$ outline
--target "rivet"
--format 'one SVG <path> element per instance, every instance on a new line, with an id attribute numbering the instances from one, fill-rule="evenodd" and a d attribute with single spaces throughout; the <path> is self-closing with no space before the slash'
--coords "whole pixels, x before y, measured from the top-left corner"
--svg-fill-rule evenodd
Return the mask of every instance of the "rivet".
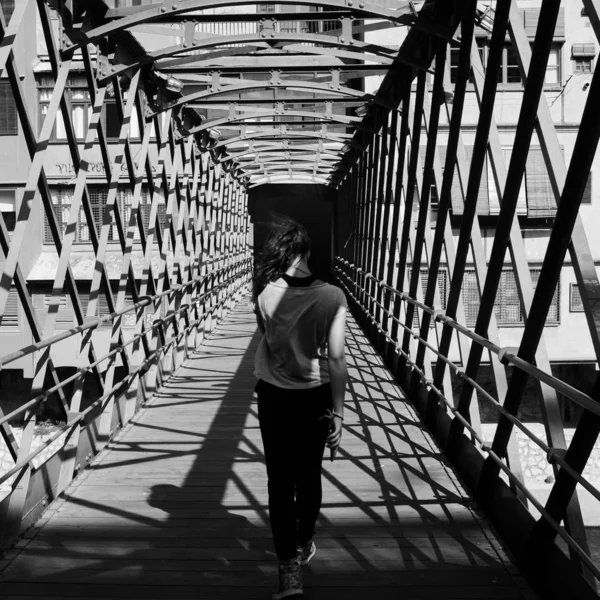
<path id="1" fill-rule="evenodd" d="M 162 8 L 161 6 L 161 12 L 163 12 L 163 13 L 167 11 L 167 9 L 164 5 Z"/>
<path id="2" fill-rule="evenodd" d="M 188 43 L 187 42 L 183 42 L 182 46 L 185 48 L 188 47 Z"/>
<path id="3" fill-rule="evenodd" d="M 359 8 L 362 8 L 360 9 L 364 8 L 365 4 L 364 3 L 360 3 L 359 6 Z"/>
<path id="4" fill-rule="evenodd" d="M 172 7 L 173 10 L 175 10 L 179 7 L 178 6 L 177 4 L 173 4 Z"/>
<path id="5" fill-rule="evenodd" d="M 276 35 L 275 32 L 271 32 L 271 34 L 270 34 L 273 39 Z"/>
<path id="6" fill-rule="evenodd" d="M 278 80 L 277 83 L 279 85 L 283 84 L 282 83 L 282 80 Z"/>
<path id="7" fill-rule="evenodd" d="M 345 43 L 345 38 L 342 37 L 341 39 L 340 37 L 340 41 L 341 43 Z"/>
<path id="8" fill-rule="evenodd" d="M 349 44 L 352 45 L 355 43 L 354 39 L 350 39 Z"/>
<path id="9" fill-rule="evenodd" d="M 352 0 L 348 0 L 347 5 L 349 6 L 353 6 L 353 2 Z"/>
<path id="10" fill-rule="evenodd" d="M 115 72 L 116 71 L 116 67 L 112 66 L 114 67 L 111 67 L 111 72 Z"/>

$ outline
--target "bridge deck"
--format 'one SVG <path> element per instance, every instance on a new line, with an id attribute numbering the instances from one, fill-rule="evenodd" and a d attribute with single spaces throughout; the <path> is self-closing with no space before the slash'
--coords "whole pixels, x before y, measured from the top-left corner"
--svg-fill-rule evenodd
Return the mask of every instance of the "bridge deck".
<path id="1" fill-rule="evenodd" d="M 265 471 L 253 389 L 252 358 L 258 336 L 253 319 L 245 306 L 239 305 L 213 336 L 171 380 L 163 394 L 154 399 L 95 461 L 2 562 L 0 579 L 4 598 L 156 598 L 237 599 L 270 598 L 276 569 L 268 524 Z M 467 495 L 410 406 L 355 322 L 348 322 L 348 360 L 350 379 L 343 445 L 334 463 L 324 462 L 324 502 L 317 535 L 318 554 L 305 570 L 305 597 L 315 600 L 334 597 L 349 600 L 456 598 L 534 598 L 499 544 L 486 521 L 472 509 Z"/>

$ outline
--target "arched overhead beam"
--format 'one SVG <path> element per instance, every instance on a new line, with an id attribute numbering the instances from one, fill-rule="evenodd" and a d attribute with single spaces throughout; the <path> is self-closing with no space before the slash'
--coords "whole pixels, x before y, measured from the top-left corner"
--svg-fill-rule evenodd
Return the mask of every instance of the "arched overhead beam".
<path id="1" fill-rule="evenodd" d="M 299 160 L 292 158 L 281 159 L 277 160 L 273 159 L 268 159 L 253 161 L 248 161 L 241 163 L 237 163 L 235 167 L 231 166 L 231 170 L 234 170 L 238 168 L 249 169 L 255 168 L 262 169 L 267 167 L 276 168 L 288 168 L 292 165 L 296 165 L 302 169 L 319 167 L 325 169 L 330 169 L 338 163 L 335 161 L 323 161 L 316 156 L 311 159 L 307 158 Z"/>
<path id="2" fill-rule="evenodd" d="M 312 171 L 330 175 L 335 171 L 334 165 L 324 165 L 320 163 L 291 163 L 266 164 L 258 163 L 257 164 L 253 163 L 249 165 L 238 165 L 230 169 L 230 172 L 235 173 L 254 174 L 258 172 L 269 172 L 287 170 L 296 170 L 296 172 L 308 171 Z"/>
<path id="3" fill-rule="evenodd" d="M 263 147 L 260 146 L 246 149 L 246 150 L 236 153 L 232 153 L 219 159 L 220 163 L 228 162 L 232 160 L 237 161 L 245 157 L 260 154 L 268 154 L 279 155 L 282 151 L 282 145 L 272 145 Z M 285 152 L 300 152 L 311 153 L 319 152 L 322 157 L 327 157 L 336 160 L 340 159 L 339 155 L 327 151 L 326 149 L 320 150 L 317 145 L 313 145 L 308 148 L 303 147 L 301 148 L 289 147 L 285 148 Z"/>
<path id="4" fill-rule="evenodd" d="M 266 117 L 299 117 L 321 119 L 325 122 L 336 123 L 344 125 L 360 122 L 363 119 L 356 117 L 347 117 L 343 115 L 328 114 L 304 111 L 269 111 L 264 113 L 256 114 L 240 115 L 232 118 L 228 117 L 209 120 L 195 127 L 189 129 L 189 133 L 193 134 L 226 124 L 230 124 L 241 123 L 249 119 L 254 119 Z M 297 125 L 303 125 L 300 120 Z M 252 126 L 261 126 L 257 123 Z"/>
<path id="5" fill-rule="evenodd" d="M 324 164 L 337 164 L 340 159 L 340 156 L 330 155 L 324 156 L 320 155 L 306 156 L 295 156 L 283 157 L 279 154 L 275 155 L 276 154 L 271 155 L 257 154 L 256 160 L 240 160 L 236 161 L 236 164 L 242 166 L 257 164 L 274 164 L 280 162 L 309 162 L 313 163 L 318 162 Z M 220 163 L 223 164 L 227 160 L 221 160 Z"/>
<path id="6" fill-rule="evenodd" d="M 278 129 L 274 128 L 271 130 L 267 130 L 255 133 L 241 135 L 220 141 L 213 148 L 225 147 L 237 143 L 245 142 L 249 140 L 262 139 L 279 139 L 283 140 L 293 138 L 301 139 L 306 138 L 319 139 L 342 144 L 349 144 L 353 136 L 348 134 L 339 134 L 335 135 L 326 133 L 308 132 L 304 132 L 300 133 L 287 131 L 283 132 Z"/>
<path id="7" fill-rule="evenodd" d="M 304 182 L 321 184 L 336 189 L 327 178 L 315 176 L 301 176 L 291 179 L 287 176 L 273 176 L 265 177 L 267 176 L 252 180 L 251 178 L 250 184 L 247 185 L 247 189 L 251 189 L 265 184 L 274 183 L 306 183 Z"/>
<path id="8" fill-rule="evenodd" d="M 273 62 L 261 62 L 260 65 L 243 67 L 246 73 L 266 73 L 277 69 L 284 74 L 289 72 L 298 73 L 328 72 L 332 70 L 340 71 L 340 79 L 356 79 L 365 77 L 383 75 L 387 74 L 388 70 L 376 64 L 347 64 L 341 63 L 317 64 L 288 64 L 284 65 Z M 210 83 L 211 77 L 211 71 L 217 70 L 222 74 L 240 74 L 240 65 L 230 66 L 219 65 L 219 66 L 210 65 L 205 67 L 179 69 L 175 68 L 161 70 L 179 78 L 185 83 Z"/>
<path id="9" fill-rule="evenodd" d="M 258 13 L 252 16 L 259 17 L 251 20 L 249 13 L 243 14 L 241 20 L 239 13 L 235 22 L 249 25 L 253 22 L 270 21 L 273 25 L 286 22 L 313 21 L 338 21 L 344 18 L 353 17 L 352 12 L 338 12 L 317 18 L 308 19 L 305 15 L 323 15 L 323 12 L 311 13 L 285 13 L 285 17 L 282 13 Z M 161 24 L 149 24 L 135 25 L 129 28 L 129 32 L 168 37 L 186 37 L 186 24 L 177 28 Z M 387 20 L 382 20 L 364 25 L 352 25 L 351 30 L 352 35 L 396 28 L 397 24 Z M 319 33 L 329 36 L 338 36 L 342 30 L 342 26 Z M 194 33 L 198 37 L 214 35 L 214 32 L 201 30 Z M 193 21 L 201 24 L 206 23 L 205 16 L 193 15 Z M 224 19 L 219 19 L 219 15 L 212 15 L 212 22 L 222 23 Z"/>
<path id="10" fill-rule="evenodd" d="M 204 0 L 170 0 L 166 2 L 161 2 L 135 7 L 136 10 L 109 9 L 105 15 L 106 22 L 95 28 L 82 32 L 80 41 L 66 47 L 64 51 L 70 51 L 87 43 L 94 42 L 102 37 L 128 29 L 133 26 L 158 20 L 168 21 L 170 18 L 197 10 L 229 6 L 237 6 L 244 3 L 239 0 L 220 0 L 208 2 Z M 410 2 L 390 2 L 392 9 L 370 2 L 361 2 L 354 6 L 354 2 L 349 4 L 353 0 L 303 0 L 303 4 L 319 7 L 326 7 L 338 10 L 346 10 L 350 9 L 361 19 L 381 17 L 400 24 L 414 25 L 420 20 L 413 12 Z M 298 0 L 278 0 L 277 4 L 284 4 L 296 5 Z M 247 3 L 253 7 L 256 3 Z"/>
<path id="11" fill-rule="evenodd" d="M 250 45 L 259 47 L 267 41 L 270 45 L 288 42 L 292 44 L 304 44 L 309 41 L 318 44 L 324 44 L 328 47 L 346 49 L 350 48 L 363 60 L 375 60 L 381 58 L 392 60 L 397 56 L 397 51 L 376 44 L 364 42 L 340 35 L 339 37 L 317 34 L 279 33 L 273 31 L 268 32 L 233 35 L 215 35 L 206 39 L 195 37 L 190 41 L 185 41 L 176 45 L 135 56 L 117 65 L 109 62 L 104 57 L 100 62 L 99 80 L 111 78 L 133 68 L 137 68 L 188 52 L 213 49 L 226 45 Z M 307 51 L 307 47 L 302 45 L 296 50 L 303 53 Z M 322 48 L 322 54 L 332 54 Z M 198 54 L 200 61 L 204 55 Z"/>
<path id="12" fill-rule="evenodd" d="M 209 89 L 189 94 L 171 102 L 163 104 L 158 113 L 185 105 L 195 101 L 227 94 L 237 94 L 252 91 L 272 89 L 281 89 L 294 88 L 317 93 L 329 94 L 334 93 L 344 96 L 366 98 L 368 100 L 374 100 L 375 96 L 354 89 L 339 85 L 329 84 L 317 84 L 305 81 L 287 80 L 271 80 L 271 82 L 246 80 L 241 84 Z M 315 98 L 315 102 L 319 102 L 318 98 Z M 236 101 L 230 99 L 229 102 Z"/>
<path id="13" fill-rule="evenodd" d="M 262 46 L 241 46 L 239 47 L 221 49 L 202 55 L 195 55 L 159 60 L 155 62 L 155 68 L 162 70 L 176 68 L 182 65 L 191 63 L 200 68 L 214 67 L 214 59 L 225 57 L 245 56 L 256 50 L 253 57 L 270 58 L 283 55 L 273 54 L 271 48 L 268 54 L 260 54 Z M 288 56 L 292 51 L 302 55 L 312 54 L 337 59 L 364 60 L 365 56 L 363 53 L 328 47 L 305 46 L 301 44 L 290 43 L 285 49 Z M 398 56 L 391 58 L 371 55 L 369 60 L 379 66 L 391 65 Z M 401 62 L 419 69 L 427 68 L 415 61 L 410 61 L 403 57 Z M 318 67 L 317 71 L 321 68 L 336 68 L 328 65 L 324 67 Z"/>

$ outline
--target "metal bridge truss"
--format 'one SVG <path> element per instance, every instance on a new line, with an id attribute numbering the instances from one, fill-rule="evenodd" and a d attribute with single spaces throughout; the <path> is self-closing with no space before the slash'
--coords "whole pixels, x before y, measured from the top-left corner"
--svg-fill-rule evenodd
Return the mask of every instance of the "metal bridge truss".
<path id="1" fill-rule="evenodd" d="M 487 63 L 484 70 L 474 39 L 474 25 L 481 16 L 474 1 L 461 2 L 457 12 L 446 16 L 447 23 L 459 15 L 461 39 L 455 85 L 450 83 L 447 40 L 435 37 L 427 48 L 435 75 L 430 86 L 427 71 L 404 68 L 387 76 L 378 93 L 399 107 L 391 111 L 380 105 L 373 106 L 334 177 L 340 189 L 337 214 L 336 275 L 351 299 L 354 310 L 450 458 L 525 570 L 551 598 L 594 597 L 600 571 L 590 558 L 576 487 L 581 486 L 600 501 L 600 492 L 581 475 L 600 431 L 600 381 L 589 396 L 552 376 L 544 335 L 544 326 L 567 251 L 574 267 L 597 360 L 600 356 L 600 286 L 586 234 L 578 212 L 600 135 L 597 111 L 600 100 L 600 75 L 594 74 L 571 160 L 566 165 L 543 91 L 544 76 L 561 2 L 550 0 L 542 4 L 535 41 L 531 47 L 514 2 L 496 2 Z M 527 157 L 534 132 L 540 141 L 557 208 L 540 276 L 534 291 L 516 210 Z M 494 111 L 502 49 L 509 37 L 517 54 L 524 90 L 510 162 L 505 161 Z M 505 266 L 513 268 L 525 323 L 519 347 L 501 347 L 493 306 Z M 555 482 L 544 506 L 525 485 L 514 430 L 519 429 L 544 451 L 555 472 Z M 486 256 L 476 205 L 486 157 L 491 163 L 500 206 L 490 256 Z M 527 381 L 533 379 L 541 390 L 547 443 L 537 437 L 517 416 Z M 478 116 L 470 168 L 466 159 L 463 124 L 466 88 L 469 78 L 476 89 Z M 474 265 L 480 299 L 475 327 L 468 327 L 461 295 L 467 263 Z M 556 394 L 562 394 L 585 409 L 569 446 L 566 442 Z M 500 416 L 493 441 L 483 438 L 476 392 Z M 477 382 L 482 360 L 492 364 L 496 393 L 492 395 Z M 449 215 L 456 192 L 464 203 L 458 238 L 454 237 Z M 583 1 L 596 35 L 600 39 L 599 2 Z M 444 311 L 437 273 L 447 268 L 449 287 Z M 441 119 L 448 119 L 447 141 L 439 136 Z M 565 573 L 565 588 L 552 577 L 552 571 Z M 432 212 L 432 188 L 437 194 L 437 208 Z M 533 506 L 542 516 L 537 520 L 527 508 Z M 453 398 L 453 384 L 459 382 L 461 392 Z M 439 146 L 447 144 L 445 159 L 440 155 Z M 453 345 L 461 358 L 450 358 Z M 421 282 L 423 268 L 427 271 L 427 282 Z M 454 11 L 447 4 L 439 13 Z M 452 186 L 457 173 L 461 185 Z M 514 367 L 508 380 L 506 366 Z"/>
<path id="2" fill-rule="evenodd" d="M 497 2 L 492 16 L 474 1 L 426 1 L 418 13 L 410 2 L 340 0 L 306 1 L 307 12 L 212 14 L 204 9 L 238 6 L 240 1 L 175 0 L 125 8 L 110 8 L 100 0 L 25 0 L 17 4 L 8 25 L 0 11 L 0 71 L 8 76 L 31 159 L 30 174 L 12 236 L 0 216 L 0 245 L 5 258 L 0 286 L 0 319 L 14 285 L 35 344 L 0 358 L 0 370 L 27 354 L 36 358 L 30 403 L 0 419 L 1 433 L 12 452 L 16 467 L 0 478 L 0 523 L 5 544 L 40 514 L 44 504 L 63 490 L 74 475 L 195 347 L 249 280 L 247 189 L 267 183 L 315 182 L 339 189 L 335 221 L 336 276 L 350 297 L 353 308 L 457 468 L 522 565 L 549 597 L 593 597 L 600 572 L 590 559 L 577 494 L 578 484 L 600 501 L 600 493 L 581 475 L 600 430 L 600 382 L 589 396 L 552 376 L 543 327 L 567 251 L 571 255 L 596 357 L 600 357 L 600 285 L 578 209 L 600 136 L 600 75 L 594 74 L 571 161 L 566 165 L 542 89 L 560 1 L 544 0 L 533 48 L 527 38 L 515 2 Z M 524 251 L 523 235 L 515 214 L 533 132 L 540 141 L 558 210 L 535 293 Z M 25 98 L 16 40 L 27 9 L 35 3 L 56 83 L 39 135 Z M 39 323 L 19 260 L 31 230 L 31 216 L 41 202 L 60 261 L 43 327 Z M 493 113 L 505 37 L 510 36 L 525 86 L 512 155 L 506 163 Z M 44 166 L 51 148 L 48 141 L 61 114 L 75 171 L 75 191 L 64 232 L 57 219 Z M 504 265 L 514 268 L 525 325 L 519 348 L 501 348 L 493 306 Z M 61 450 L 40 468 L 34 467 L 33 434 L 38 408 L 54 394 L 61 400 L 67 419 Z M 545 451 L 557 477 L 545 506 L 525 486 L 515 439 L 517 427 Z M 80 208 L 85 216 L 96 260 L 87 310 L 83 310 L 70 260 Z M 486 260 L 477 212 L 477 197 L 486 155 L 491 164 L 500 205 L 490 259 Z M 83 65 L 93 105 L 84 144 L 77 141 L 65 88 L 76 63 Z M 541 386 L 547 442 L 538 439 L 516 416 L 529 378 Z M 96 229 L 89 188 L 89 157 L 99 146 L 109 189 L 101 228 Z M 63 382 L 52 363 L 61 339 L 76 337 L 85 367 Z M 481 298 L 475 328 L 467 327 L 461 293 L 467 261 L 474 263 Z M 462 125 L 468 78 L 475 86 L 479 113 L 471 161 L 467 161 Z M 568 447 L 558 407 L 557 392 L 586 409 Z M 399 51 L 364 41 L 364 33 L 400 26 L 411 27 Z M 123 260 L 115 296 L 105 266 L 111 227 L 116 229 Z M 482 438 L 476 390 L 500 415 L 493 442 Z M 119 140 L 109 148 L 101 107 L 114 93 L 120 120 Z M 79 326 L 55 333 L 59 296 L 69 294 Z M 474 40 L 474 23 L 493 27 L 485 72 Z M 84 381 L 89 374 L 97 379 L 103 394 L 92 406 L 80 411 Z M 460 234 L 455 241 L 450 220 L 455 172 L 460 182 Z M 489 394 L 476 382 L 482 359 L 491 362 L 497 394 Z M 99 357 L 95 347 L 100 321 L 113 322 L 109 353 Z M 124 182 L 134 195 L 127 222 L 115 197 Z M 598 40 L 600 36 L 599 0 L 582 0 Z M 371 75 L 386 75 L 376 94 L 367 94 L 357 81 Z M 443 266 L 449 273 L 449 295 L 442 311 L 437 275 Z M 131 261 L 134 238 L 145 254 L 142 277 L 135 274 Z M 24 413 L 25 429 L 18 445 L 7 422 Z M 455 84 L 450 83 L 448 47 L 460 48 Z M 133 156 L 130 128 L 135 119 L 142 136 L 139 153 Z M 448 121 L 446 157 L 439 155 L 440 119 Z M 121 325 L 127 312 L 135 315 L 135 335 L 126 336 Z M 98 319 L 97 304 L 103 294 L 112 315 Z M 143 47 L 147 35 L 166 41 L 162 46 Z M 43 390 L 46 371 L 53 375 L 54 388 Z M 424 295 L 420 280 L 422 267 L 429 271 Z M 453 398 L 452 383 L 461 382 L 460 396 Z M 142 187 L 149 189 L 150 204 L 142 203 Z M 126 377 L 115 380 L 116 367 L 125 367 Z M 432 189 L 439 199 L 433 222 Z M 167 206 L 164 222 L 159 218 L 159 204 Z M 459 348 L 460 360 L 451 359 L 451 348 Z M 543 515 L 534 519 L 530 504 Z M 288 26 L 302 22 L 304 30 Z"/>
<path id="3" fill-rule="evenodd" d="M 126 85 L 119 76 L 104 84 L 97 79 L 97 53 L 92 47 L 83 45 L 77 59 L 83 61 L 92 104 L 88 130 L 83 145 L 76 138 L 65 86 L 73 69 L 74 53 L 61 51 L 55 34 L 56 14 L 44 1 L 36 3 L 56 84 L 39 135 L 20 79 L 18 46 L 11 45 L 19 28 L 32 25 L 20 22 L 32 2 L 19 2 L 8 25 L 0 16 L 0 70 L 8 75 L 17 107 L 20 125 L 31 157 L 29 176 L 14 230 L 10 235 L 0 214 L 0 245 L 4 259 L 0 292 L 0 320 L 4 315 L 11 286 L 16 289 L 34 344 L 0 357 L 0 369 L 7 369 L 19 359 L 33 354 L 35 367 L 29 403 L 0 418 L 1 434 L 12 454 L 16 466 L 0 477 L 0 533 L 5 547 L 22 528 L 34 522 L 49 501 L 56 497 L 109 439 L 119 430 L 209 333 L 248 284 L 251 268 L 246 187 L 207 153 L 200 151 L 193 136 L 180 135 L 180 121 L 169 107 L 162 113 L 151 112 L 146 79 L 136 67 Z M 40 202 L 52 234 L 53 246 L 59 257 L 49 305 L 41 326 L 20 262 L 24 246 L 28 244 Z M 44 165 L 52 151 L 49 141 L 59 113 L 62 117 L 75 173 L 75 189 L 67 220 L 58 221 Z M 86 221 L 95 262 L 87 306 L 82 301 L 70 261 L 81 210 Z M 40 447 L 32 448 L 34 429 L 42 405 L 52 397 L 60 399 L 67 424 Z M 101 148 L 108 189 L 101 227 L 97 226 L 90 196 L 90 164 L 95 149 Z M 53 365 L 61 350 L 60 341 L 76 338 L 80 367 L 73 376 L 62 380 Z M 117 143 L 109 146 L 101 114 L 110 87 L 117 104 L 121 125 Z M 57 314 L 64 294 L 69 295 L 78 325 L 67 331 L 56 332 Z M 109 240 L 116 230 L 122 261 L 118 281 L 110 281 L 106 263 L 107 251 L 116 252 Z M 82 407 L 85 380 L 93 377 L 101 390 L 99 399 Z M 120 185 L 130 186 L 132 199 L 128 220 L 122 213 L 116 194 Z M 97 351 L 99 326 L 113 323 L 108 353 Z M 61 450 L 37 469 L 36 458 L 53 443 L 60 443 Z M 135 157 L 131 146 L 130 125 L 136 118 L 142 139 Z M 134 244 L 143 252 L 143 272 L 135 272 L 131 261 Z M 20 443 L 15 440 L 9 422 L 20 417 L 25 421 Z M 103 298 L 110 314 L 98 317 L 99 299 Z M 135 319 L 133 332 L 123 331 L 123 319 Z M 66 37 L 72 36 L 74 25 L 62 21 Z M 52 375 L 53 387 L 44 390 L 46 372 Z M 149 200 L 142 204 L 142 188 L 146 188 Z"/>

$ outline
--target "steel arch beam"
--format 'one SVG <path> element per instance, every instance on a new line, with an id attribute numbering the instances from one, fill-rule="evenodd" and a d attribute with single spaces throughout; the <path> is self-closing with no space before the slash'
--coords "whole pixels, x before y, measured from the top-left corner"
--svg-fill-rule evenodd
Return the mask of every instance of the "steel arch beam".
<path id="1" fill-rule="evenodd" d="M 362 52 L 354 52 L 362 56 L 362 60 L 374 60 L 375 57 L 393 60 L 398 52 L 385 47 L 352 39 L 345 40 L 344 36 L 332 36 L 317 34 L 278 33 L 274 31 L 270 33 L 259 33 L 232 35 L 215 35 L 207 39 L 197 38 L 195 35 L 191 41 L 184 41 L 179 44 L 133 57 L 128 61 L 118 65 L 111 65 L 99 71 L 100 81 L 114 77 L 132 68 L 136 68 L 192 51 L 211 50 L 223 46 L 236 45 L 251 46 L 271 48 L 273 44 L 287 43 L 294 44 L 303 44 L 308 41 L 317 44 L 324 44 L 328 47 L 346 50 L 350 48 Z M 306 52 L 308 48 L 302 47 L 299 51 Z M 203 55 L 199 54 L 197 59 L 202 60 Z"/>
<path id="2" fill-rule="evenodd" d="M 105 15 L 105 23 L 82 33 L 82 40 L 66 47 L 64 51 L 71 51 L 87 43 L 93 42 L 102 37 L 125 30 L 135 25 L 161 20 L 165 20 L 197 10 L 205 10 L 211 8 L 239 5 L 240 0 L 219 0 L 215 2 L 206 2 L 202 0 L 172 0 L 168 2 L 156 3 L 149 6 L 132 7 L 132 9 L 112 9 L 107 11 Z M 356 13 L 361 18 L 383 18 L 401 24 L 414 24 L 418 19 L 413 13 L 409 2 L 401 2 L 392 8 L 386 8 L 373 3 L 362 2 L 356 7 L 352 6 L 352 13 Z M 307 0 L 302 4 L 331 8 L 335 10 L 349 10 L 347 0 Z M 277 4 L 298 4 L 291 0 L 281 0 Z"/>
<path id="3" fill-rule="evenodd" d="M 286 53 L 277 55 L 269 54 L 258 54 L 265 47 L 261 45 L 244 47 L 219 49 L 202 55 L 195 55 L 185 56 L 173 59 L 159 59 L 154 65 L 161 70 L 179 67 L 184 64 L 194 63 L 198 64 L 204 61 L 207 67 L 217 58 L 245 55 L 256 50 L 255 57 L 271 56 L 289 56 L 292 51 L 300 55 L 307 55 L 311 54 L 339 59 L 364 60 L 366 56 L 362 53 L 349 50 L 352 46 L 337 48 L 318 46 L 304 46 L 300 43 L 296 44 L 290 44 L 285 47 Z M 419 69 L 426 69 L 426 66 L 416 61 L 412 61 L 403 56 L 398 59 L 398 56 L 388 57 L 370 55 L 368 60 L 378 64 L 379 67 L 392 65 L 396 60 Z"/>
<path id="4" fill-rule="evenodd" d="M 373 95 L 339 85 L 333 89 L 333 84 L 328 85 L 322 84 L 316 84 L 303 81 L 289 80 L 282 80 L 281 85 L 274 81 L 269 82 L 261 81 L 247 81 L 243 84 L 227 86 L 225 88 L 206 90 L 193 93 L 171 102 L 163 104 L 155 114 L 166 111 L 164 110 L 175 108 L 200 100 L 226 94 L 241 93 L 259 90 L 275 89 L 298 88 L 315 93 L 336 93 L 345 96 L 371 100 L 375 99 Z M 229 102 L 235 101 L 230 99 Z M 318 97 L 314 100 L 318 101 Z"/>
<path id="5" fill-rule="evenodd" d="M 281 155 L 281 145 L 271 145 L 273 146 L 248 148 L 249 149 L 236 153 L 229 154 L 219 160 L 220 163 L 224 163 L 233 160 L 238 160 L 242 159 L 246 156 L 255 155 L 261 153 L 272 153 L 275 155 Z M 333 160 L 339 160 L 340 156 L 334 153 L 328 152 L 324 149 L 320 151 L 318 147 L 319 146 L 311 145 L 311 147 L 305 147 L 299 148 L 289 147 L 285 149 L 285 152 L 304 152 L 308 153 L 313 152 L 320 152 L 321 156 L 325 155 L 326 156 Z"/>
<path id="6" fill-rule="evenodd" d="M 337 135 L 309 132 L 295 133 L 297 132 L 287 132 L 283 133 L 277 129 L 270 130 L 228 138 L 217 143 L 214 148 L 224 147 L 236 143 L 244 142 L 248 140 L 263 139 L 272 139 L 274 138 L 284 140 L 292 138 L 308 138 L 325 140 L 342 144 L 349 143 L 352 136 L 348 135 Z"/>
<path id="7" fill-rule="evenodd" d="M 286 111 L 282 112 L 274 111 L 269 111 L 265 113 L 242 115 L 232 118 L 226 117 L 208 120 L 200 125 L 190 129 L 188 133 L 193 134 L 226 124 L 233 124 L 242 122 L 249 119 L 254 119 L 266 117 L 300 117 L 320 119 L 324 122 L 337 123 L 344 125 L 356 122 L 361 122 L 360 118 L 332 114 L 328 115 L 321 113 L 302 111 Z M 302 125 L 301 120 L 297 124 Z"/>
<path id="8" fill-rule="evenodd" d="M 288 169 L 293 167 L 302 170 L 313 170 L 315 169 L 330 172 L 334 165 L 315 160 L 305 159 L 303 161 L 291 160 L 266 161 L 247 163 L 239 163 L 230 169 L 231 173 L 238 170 L 247 171 L 252 171 L 269 169 L 270 166 L 273 169 L 279 169 L 282 167 Z"/>

